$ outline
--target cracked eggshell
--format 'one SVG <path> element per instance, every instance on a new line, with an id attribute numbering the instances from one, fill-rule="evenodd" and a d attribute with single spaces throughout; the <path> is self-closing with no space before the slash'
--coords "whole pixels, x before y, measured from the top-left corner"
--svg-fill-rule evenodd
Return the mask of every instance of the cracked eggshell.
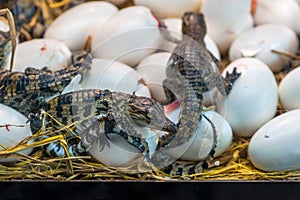
<path id="1" fill-rule="evenodd" d="M 203 0 L 203 3 L 201 11 L 204 15 L 207 26 L 208 36 L 209 34 L 215 43 L 216 43 L 221 54 L 226 55 L 230 45 L 235 38 L 244 31 L 253 26 L 253 21 L 252 17 L 250 13 L 251 5 L 251 0 L 233 0 L 229 2 L 225 0 Z"/>
<path id="2" fill-rule="evenodd" d="M 32 134 L 30 129 L 29 124 L 26 124 L 27 118 L 20 113 L 13 109 L 9 107 L 2 104 L 0 104 L 0 124 L 3 125 L 9 124 L 12 125 L 24 125 L 24 127 L 7 126 L 9 130 L 7 130 L 5 126 L 0 128 L 0 145 L 1 143 L 0 152 L 3 148 L 1 147 L 3 146 L 6 148 L 11 148 L 18 144 L 21 141 L 27 137 L 31 136 Z M 7 157 L 9 158 L 0 158 L 0 162 L 14 162 L 18 160 L 17 158 L 11 158 Z M 24 154 L 26 154 L 27 155 L 31 153 L 33 149 L 31 148 L 18 152 Z"/>
<path id="3" fill-rule="evenodd" d="M 25 68 L 30 67 L 40 69 L 46 67 L 51 70 L 56 70 L 64 68 L 68 66 L 71 62 L 71 53 L 68 47 L 63 43 L 53 39 L 36 39 L 20 43 L 17 45 L 14 60 L 13 71 L 24 71 Z"/>
<path id="4" fill-rule="evenodd" d="M 202 117 L 202 120 L 199 126 L 195 135 L 189 142 L 185 144 L 175 148 L 171 151 L 171 155 L 175 158 L 179 157 L 179 155 L 181 160 L 198 161 L 204 160 L 207 157 L 213 146 L 213 130 L 210 122 L 204 117 Z M 218 156 L 224 152 L 230 145 L 232 141 L 233 134 L 230 126 L 228 123 L 221 115 L 214 111 L 206 111 L 202 113 L 214 124 L 216 129 L 217 139 L 217 146 L 215 156 Z M 177 123 L 180 111 L 180 107 L 167 114 L 167 117 L 175 123 Z"/>
<path id="5" fill-rule="evenodd" d="M 83 3 L 68 10 L 54 20 L 50 26 L 47 29 L 44 36 L 46 38 L 50 38 L 58 40 L 63 42 L 73 51 L 82 49 L 89 35 L 94 37 L 96 30 L 103 29 L 102 25 L 107 19 L 118 12 L 118 8 L 112 4 L 104 1 L 99 2 L 93 1 L 95 2 L 89 2 Z"/>
<path id="6" fill-rule="evenodd" d="M 159 23 L 155 17 L 152 14 L 150 9 L 142 6 L 131 6 L 121 10 L 116 14 L 111 17 L 103 24 L 103 28 L 96 33 L 94 38 L 92 42 L 92 53 L 94 57 L 99 58 L 103 58 L 120 61 L 131 66 L 135 66 L 144 58 L 149 55 L 156 50 L 159 46 L 161 42 L 161 37 L 160 32 L 158 27 Z"/>
<path id="7" fill-rule="evenodd" d="M 234 61 L 227 66 L 221 75 L 225 78 L 226 72 L 231 73 L 236 66 L 237 72 L 241 74 L 237 80 L 235 81 L 229 94 L 225 97 L 220 94 L 217 95 L 217 111 L 227 120 L 236 136 L 251 137 L 258 128 L 274 117 L 277 109 L 277 102 L 278 98 L 277 85 L 275 78 L 271 70 L 262 62 L 257 59 L 251 58 L 241 58 Z"/>
<path id="8" fill-rule="evenodd" d="M 279 0 L 257 0 L 256 7 L 254 14 L 254 20 L 257 25 L 264 24 L 272 23 L 281 24 L 287 26 L 293 30 L 298 34 L 300 33 L 300 21 L 298 20 L 300 17 L 300 8 L 298 2 L 294 0 L 287 0 L 283 1 Z"/>
<path id="9" fill-rule="evenodd" d="M 195 11 L 195 12 L 199 10 L 201 6 L 202 0 L 166 0 L 162 1 L 156 0 L 148 1 L 150 0 L 134 0 L 134 3 L 137 5 L 145 6 L 151 9 L 155 14 L 156 15 L 161 18 L 168 17 L 182 17 L 184 13 L 184 12 L 189 11 Z"/>
<path id="10" fill-rule="evenodd" d="M 136 95 L 145 96 L 150 97 L 150 93 L 147 87 L 141 83 L 142 76 L 135 70 L 127 65 L 119 62 L 106 59 L 102 59 L 94 58 L 92 61 L 91 69 L 87 71 L 83 75 L 81 83 L 75 84 L 72 90 L 85 89 L 107 89 L 111 91 L 117 91 L 127 93 L 131 93 L 135 92 Z M 80 76 L 79 78 L 77 81 L 80 81 Z"/>
<path id="11" fill-rule="evenodd" d="M 265 171 L 272 171 L 291 170 L 300 169 L 300 162 L 299 158 L 300 150 L 299 144 L 300 136 L 299 131 L 300 133 L 300 109 L 287 112 L 278 116 L 267 123 L 258 130 L 251 139 L 248 149 L 248 153 L 251 161 L 254 166 L 259 169 Z"/>
<path id="12" fill-rule="evenodd" d="M 229 59 L 232 61 L 242 57 L 251 57 L 259 59 L 270 67 L 272 71 L 276 72 L 281 70 L 289 60 L 287 57 L 283 57 L 277 54 L 271 52 L 272 49 L 280 51 L 289 52 L 294 54 L 297 52 L 299 43 L 298 39 L 295 33 L 291 29 L 286 26 L 278 24 L 264 24 L 248 30 L 241 34 L 232 44 L 229 51 Z"/>
<path id="13" fill-rule="evenodd" d="M 279 96 L 280 102 L 283 107 L 285 110 L 289 110 L 300 109 L 300 89 L 299 85 L 300 75 L 300 67 L 297 67 L 286 75 L 281 81 L 279 85 Z"/>
<path id="14" fill-rule="evenodd" d="M 181 40 L 182 36 L 182 32 L 181 29 L 182 25 L 182 21 L 181 18 L 166 18 L 162 20 L 166 25 L 171 35 L 172 36 L 177 39 L 180 40 Z M 220 53 L 216 44 L 208 34 L 206 34 L 205 38 L 204 36 L 204 41 L 208 50 L 219 60 L 220 60 Z M 159 48 L 159 49 L 164 50 L 170 52 L 176 47 L 176 44 L 167 40 L 163 38 L 163 40 Z"/>

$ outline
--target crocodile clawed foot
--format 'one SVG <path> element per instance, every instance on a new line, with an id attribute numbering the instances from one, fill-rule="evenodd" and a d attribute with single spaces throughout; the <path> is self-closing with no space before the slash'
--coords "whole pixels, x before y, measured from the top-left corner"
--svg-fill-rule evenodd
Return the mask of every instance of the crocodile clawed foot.
<path id="1" fill-rule="evenodd" d="M 242 73 L 237 72 L 237 68 L 235 67 L 234 67 L 232 72 L 231 73 L 227 72 L 226 71 L 226 75 L 224 79 L 225 86 L 225 90 L 227 95 L 229 94 L 235 81 L 238 79 L 241 74 Z"/>

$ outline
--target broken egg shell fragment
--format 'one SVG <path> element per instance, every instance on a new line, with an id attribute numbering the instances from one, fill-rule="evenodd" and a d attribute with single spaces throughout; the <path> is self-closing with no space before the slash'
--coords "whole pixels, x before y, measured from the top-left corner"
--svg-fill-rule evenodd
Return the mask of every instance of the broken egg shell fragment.
<path id="1" fill-rule="evenodd" d="M 161 35 L 158 27 L 159 23 L 152 13 L 150 9 L 142 6 L 132 6 L 127 8 L 124 8 L 104 22 L 103 28 L 96 33 L 92 43 L 92 53 L 95 58 L 102 58 L 114 60 L 130 65 L 132 67 L 136 66 L 142 59 L 149 55 L 157 49 L 161 42 Z"/>
<path id="2" fill-rule="evenodd" d="M 234 61 L 227 66 L 221 75 L 225 77 L 227 72 L 232 73 L 234 68 L 237 68 L 237 72 L 241 74 L 236 81 L 235 81 L 229 94 L 225 97 L 220 94 L 217 95 L 217 111 L 227 120 L 236 136 L 247 137 L 251 137 L 255 132 L 259 128 L 268 121 L 273 118 L 276 112 L 278 99 L 277 84 L 275 78 L 269 67 L 259 60 L 254 58 L 241 58 Z"/>
<path id="3" fill-rule="evenodd" d="M 285 110 L 289 110 L 300 109 L 300 89 L 299 85 L 300 75 L 300 67 L 297 67 L 286 75 L 281 81 L 279 85 L 279 96 L 280 102 L 284 109 Z"/>
<path id="4" fill-rule="evenodd" d="M 94 37 L 95 32 L 99 29 L 103 29 L 102 24 L 110 17 L 118 12 L 118 8 L 112 4 L 104 1 L 99 2 L 93 1 L 95 2 L 89 2 L 83 3 L 72 8 L 63 13 L 53 21 L 46 31 L 44 37 L 49 38 L 55 39 L 63 42 L 73 51 L 82 49 L 89 35 L 90 36 Z"/>
<path id="5" fill-rule="evenodd" d="M 300 129 L 300 109 L 287 112 L 276 117 L 268 122 L 257 131 L 251 139 L 249 145 L 248 152 L 250 160 L 255 167 L 261 170 L 269 172 L 276 171 L 289 170 L 287 171 L 293 170 L 300 169 L 300 162 L 299 158 L 300 150 L 299 146 L 300 134 L 299 135 Z"/>
<path id="6" fill-rule="evenodd" d="M 40 68 L 46 67 L 50 70 L 56 70 L 64 68 L 70 65 L 71 61 L 71 53 L 68 47 L 63 43 L 59 41 L 52 39 L 35 39 L 20 43 L 17 45 L 14 60 L 13 71 L 24 71 L 28 67 L 32 67 L 38 69 L 42 69 Z"/>
<path id="7" fill-rule="evenodd" d="M 0 145 L 1 143 L 0 149 L 3 150 L 2 146 L 6 148 L 11 148 L 15 146 L 21 141 L 27 137 L 31 136 L 32 134 L 30 129 L 29 124 L 26 124 L 27 118 L 20 113 L 13 109 L 5 105 L 1 104 L 0 105 L 0 125 L 4 127 L 0 127 Z M 16 158 L 9 158 L 9 156 L 6 158 L 2 158 L 2 156 L 0 156 L 0 163 L 13 162 L 15 162 L 19 160 Z M 25 154 L 27 155 L 31 153 L 33 149 L 32 148 L 28 148 L 28 149 L 21 151 L 17 152 L 20 153 Z M 20 127 L 14 126 L 15 125 L 20 125 Z M 6 128 L 5 125 L 9 125 Z"/>
<path id="8" fill-rule="evenodd" d="M 295 33 L 291 29 L 286 26 L 278 24 L 265 24 L 250 29 L 244 32 L 237 37 L 233 42 L 230 48 L 229 53 L 229 58 L 231 62 L 239 58 L 244 57 L 250 57 L 259 59 L 270 67 L 272 71 L 276 72 L 281 70 L 290 59 L 290 58 L 279 55 L 272 52 L 272 50 L 276 50 L 290 53 L 295 54 L 298 49 L 299 41 Z"/>

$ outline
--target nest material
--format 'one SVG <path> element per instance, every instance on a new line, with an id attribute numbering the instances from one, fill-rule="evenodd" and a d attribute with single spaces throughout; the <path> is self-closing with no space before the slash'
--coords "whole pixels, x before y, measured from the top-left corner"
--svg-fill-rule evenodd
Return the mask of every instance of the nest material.
<path id="1" fill-rule="evenodd" d="M 58 141 L 67 149 L 67 142 L 64 135 L 57 135 L 35 142 L 27 142 L 40 137 L 43 134 L 52 134 L 53 130 L 49 127 L 43 127 L 41 130 L 32 136 L 26 138 L 14 147 L 0 151 L 0 158 L 4 158 L 8 156 L 17 158 L 19 162 L 8 164 L 0 164 L 0 180 L 112 180 L 132 180 L 136 181 L 147 180 L 161 181 L 176 180 L 193 180 L 197 181 L 206 180 L 242 180 L 246 181 L 255 180 L 300 180 L 300 171 L 263 172 L 253 167 L 249 159 L 247 151 L 250 139 L 239 138 L 235 138 L 227 151 L 212 161 L 208 169 L 201 173 L 185 176 L 175 176 L 171 177 L 163 172 L 156 169 L 151 172 L 141 173 L 129 173 L 131 170 L 123 169 L 115 169 L 100 163 L 93 162 L 90 156 L 71 157 L 59 158 L 49 158 L 39 147 L 43 146 L 51 142 Z M 84 0 L 73 1 L 69 0 L 47 0 L 43 1 L 34 1 L 40 3 L 39 5 L 42 12 L 43 21 L 53 20 L 53 16 L 57 16 L 67 9 L 73 6 L 72 2 L 79 2 Z M 276 79 L 279 83 L 286 73 L 299 64 L 299 59 L 293 55 L 283 52 L 273 52 L 286 56 L 294 58 L 285 69 L 275 75 Z M 30 155 L 23 155 L 17 152 L 28 148 L 36 148 Z M 230 62 L 226 59 L 222 59 L 221 64 L 221 71 Z M 279 103 L 277 115 L 281 114 L 285 112 L 282 108 Z M 65 130 L 68 129 L 72 131 L 73 124 L 61 128 Z M 32 27 L 37 20 L 34 18 L 29 22 Z M 131 0 L 122 8 L 133 4 Z M 4 126 L 0 128 L 6 128 L 5 124 Z"/>

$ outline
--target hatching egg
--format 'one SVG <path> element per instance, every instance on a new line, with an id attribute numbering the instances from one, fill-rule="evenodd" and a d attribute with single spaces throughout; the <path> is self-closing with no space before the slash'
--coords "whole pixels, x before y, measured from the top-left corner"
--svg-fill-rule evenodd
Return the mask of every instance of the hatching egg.
<path id="1" fill-rule="evenodd" d="M 161 40 L 160 32 L 158 26 L 159 24 L 156 18 L 152 14 L 150 9 L 142 6 L 133 6 L 124 8 L 104 22 L 103 28 L 96 33 L 94 38 L 92 42 L 92 53 L 94 57 L 99 58 L 104 58 L 108 59 L 115 60 L 125 63 L 131 66 L 135 66 L 145 57 L 149 55 L 157 49 L 160 44 Z"/>
<path id="2" fill-rule="evenodd" d="M 231 1 L 221 0 L 203 0 L 203 3 L 201 11 L 204 14 L 206 23 L 207 23 L 208 34 L 213 40 L 216 43 L 221 54 L 227 54 L 228 48 L 229 50 L 230 45 L 235 38 L 244 31 L 253 26 L 253 21 L 252 17 L 250 13 L 251 5 L 251 0 L 242 0 L 244 1 L 238 0 Z"/>
<path id="3" fill-rule="evenodd" d="M 181 28 L 182 26 L 182 22 L 181 18 L 164 18 L 163 21 L 167 27 L 167 29 L 172 37 L 177 38 L 175 39 L 181 40 L 182 36 Z M 204 41 L 208 50 L 218 59 L 220 60 L 220 53 L 216 44 L 209 35 L 206 34 L 204 38 Z M 159 49 L 170 52 L 175 48 L 176 44 L 167 40 L 163 38 L 163 40 L 159 48 Z"/>
<path id="4" fill-rule="evenodd" d="M 175 148 L 171 152 L 172 157 L 179 157 L 179 155 L 181 160 L 198 161 L 205 159 L 208 155 L 213 146 L 213 131 L 211 123 L 213 124 L 216 130 L 217 139 L 216 144 L 217 145 L 216 149 L 215 156 L 217 156 L 221 154 L 228 148 L 232 141 L 233 134 L 230 126 L 228 123 L 221 115 L 214 111 L 205 111 L 201 120 L 202 120 L 198 128 L 196 133 L 189 142 L 180 146 Z M 178 108 L 173 111 L 166 116 L 177 124 L 180 111 L 180 108 Z M 205 118 L 208 117 L 209 121 Z"/>
<path id="5" fill-rule="evenodd" d="M 182 17 L 185 11 L 197 11 L 200 9 L 202 0 L 168 0 L 160 1 L 156 0 L 152 1 L 144 0 L 134 0 L 135 5 L 140 5 L 148 7 L 159 17 L 161 18 L 168 17 Z"/>
<path id="6" fill-rule="evenodd" d="M 280 83 L 279 88 L 279 97 L 281 104 L 285 110 L 289 110 L 300 109 L 300 89 L 299 85 L 300 75 L 300 67 L 297 67 L 286 75 L 282 80 Z"/>
<path id="7" fill-rule="evenodd" d="M 90 150 L 89 149 L 89 154 L 96 160 L 102 163 L 111 167 L 120 168 L 127 168 L 127 172 L 133 172 L 139 170 L 143 170 L 139 168 L 144 159 L 144 155 L 126 141 L 125 139 L 118 135 L 114 134 L 109 134 L 109 139 L 108 141 L 109 145 L 106 145 L 102 151 L 96 141 Z M 153 133 L 148 128 L 138 127 L 135 124 L 134 127 L 138 134 L 141 134 L 143 138 L 150 137 Z M 127 167 L 132 167 L 128 169 Z"/>
<path id="8" fill-rule="evenodd" d="M 0 104 L 0 126 L 1 124 L 0 131 L 0 153 L 4 146 L 4 148 L 11 148 L 15 146 L 21 141 L 27 137 L 31 136 L 32 134 L 30 129 L 29 124 L 26 123 L 27 119 L 27 118 L 15 110 L 9 107 L 2 104 Z M 10 162 L 17 161 L 17 158 L 9 158 L 10 156 L 6 157 L 8 158 L 3 158 L 1 154 L 0 158 L 1 156 L 0 162 Z M 19 152 L 18 153 L 26 154 L 27 155 L 32 152 L 32 148 L 30 148 Z"/>
<path id="9" fill-rule="evenodd" d="M 76 77 L 77 83 L 72 84 L 73 88 L 69 88 L 68 91 L 83 89 L 107 89 L 111 91 L 117 91 L 132 94 L 134 91 L 136 95 L 138 95 L 150 97 L 150 93 L 148 88 L 143 84 L 142 77 L 137 71 L 125 64 L 116 61 L 105 59 L 100 59 L 96 58 L 92 60 L 91 69 L 87 70 L 83 75 L 83 77 Z"/>
<path id="10" fill-rule="evenodd" d="M 248 30 L 241 34 L 232 44 L 229 51 L 229 57 L 231 61 L 235 60 L 242 57 L 251 57 L 256 58 L 262 61 L 270 67 L 272 71 L 276 72 L 282 69 L 285 65 L 289 59 L 281 56 L 272 52 L 271 50 L 275 50 L 293 53 L 297 53 L 299 43 L 298 39 L 295 33 L 291 29 L 286 26 L 278 24 L 264 24 Z"/>
<path id="11" fill-rule="evenodd" d="M 256 7 L 256 9 L 254 13 L 254 19 L 255 23 L 259 25 L 260 24 L 272 23 L 281 24 L 287 26 L 296 32 L 297 34 L 300 33 L 300 23 L 298 19 L 300 16 L 300 8 L 298 2 L 294 0 L 287 0 L 283 1 L 279 0 L 257 0 Z"/>
<path id="12" fill-rule="evenodd" d="M 272 171 L 291 170 L 300 169 L 300 162 L 299 158 L 300 150 L 299 144 L 300 134 L 299 135 L 300 129 L 300 109 L 287 112 L 276 117 L 267 123 L 258 130 L 251 139 L 249 144 L 248 153 L 251 161 L 254 166 L 261 170 L 266 171 Z"/>
<path id="13" fill-rule="evenodd" d="M 240 75 L 233 84 L 232 88 L 229 94 L 225 97 L 220 94 L 217 95 L 217 111 L 227 120 L 236 136 L 251 137 L 255 131 L 268 121 L 273 118 L 277 109 L 278 92 L 277 94 L 277 84 L 272 72 L 267 65 L 255 58 L 241 58 L 234 61 L 227 66 L 221 75 L 225 77 L 227 72 L 232 73 L 235 67 Z"/>
<path id="14" fill-rule="evenodd" d="M 46 38 L 50 38 L 59 40 L 63 42 L 73 51 L 77 50 L 82 49 L 89 35 L 90 36 L 94 36 L 95 32 L 99 29 L 103 30 L 102 24 L 110 17 L 118 12 L 118 8 L 112 4 L 104 1 L 98 2 L 95 1 L 83 3 L 68 10 L 55 19 L 52 23 L 47 29 L 44 36 Z"/>
<path id="15" fill-rule="evenodd" d="M 60 69 L 66 67 L 70 64 L 71 60 L 71 53 L 68 47 L 63 43 L 53 39 L 36 39 L 20 43 L 17 45 L 14 60 L 13 71 L 24 71 L 25 68 L 29 67 L 33 67 L 39 69 L 46 67 L 51 70 L 55 70 Z"/>
<path id="16" fill-rule="evenodd" d="M 5 32 L 9 31 L 9 27 L 5 22 L 0 19 L 0 30 Z"/>

